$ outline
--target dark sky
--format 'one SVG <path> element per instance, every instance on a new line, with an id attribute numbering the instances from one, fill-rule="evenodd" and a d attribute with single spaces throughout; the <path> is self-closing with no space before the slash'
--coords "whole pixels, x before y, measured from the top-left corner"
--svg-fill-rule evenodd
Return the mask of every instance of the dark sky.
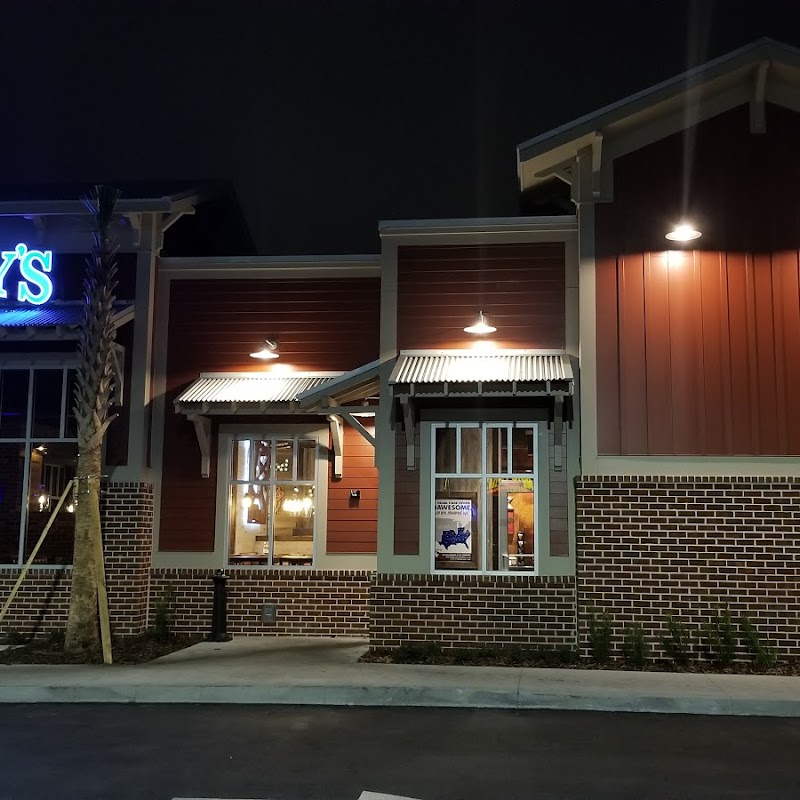
<path id="1" fill-rule="evenodd" d="M 340 0 L 3 0 L 2 173 L 4 183 L 219 179 L 232 181 L 261 254 L 349 253 L 378 251 L 377 222 L 381 219 L 512 215 L 518 213 L 514 146 L 539 133 L 765 35 L 800 46 L 800 4 L 794 0 L 550 0 Z"/>

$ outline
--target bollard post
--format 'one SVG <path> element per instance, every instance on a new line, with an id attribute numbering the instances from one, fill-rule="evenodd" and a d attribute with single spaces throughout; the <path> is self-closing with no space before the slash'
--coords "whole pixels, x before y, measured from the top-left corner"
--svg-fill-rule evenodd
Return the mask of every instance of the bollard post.
<path id="1" fill-rule="evenodd" d="M 232 637 L 227 633 L 227 582 L 228 578 L 223 569 L 217 569 L 212 577 L 213 587 L 212 631 L 207 638 L 208 641 L 219 642 L 230 641 Z"/>

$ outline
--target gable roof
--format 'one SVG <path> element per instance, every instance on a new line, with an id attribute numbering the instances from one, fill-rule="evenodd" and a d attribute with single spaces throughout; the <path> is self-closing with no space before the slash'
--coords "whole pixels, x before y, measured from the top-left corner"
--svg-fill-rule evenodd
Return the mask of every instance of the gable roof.
<path id="1" fill-rule="evenodd" d="M 613 159 L 743 104 L 771 102 L 800 112 L 800 50 L 770 39 L 760 39 L 750 44 L 526 141 L 517 147 L 518 177 L 523 191 L 555 175 L 570 182 L 570 171 L 582 149 L 591 148 L 594 171 L 599 172 L 600 162 Z"/>

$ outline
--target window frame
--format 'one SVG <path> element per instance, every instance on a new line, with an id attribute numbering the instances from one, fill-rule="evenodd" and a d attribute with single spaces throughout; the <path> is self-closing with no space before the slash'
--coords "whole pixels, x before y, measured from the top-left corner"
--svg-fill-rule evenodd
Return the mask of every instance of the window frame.
<path id="1" fill-rule="evenodd" d="M 39 355 L 4 354 L 1 371 L 28 371 L 28 378 L 25 435 L 0 438 L 0 444 L 21 444 L 24 448 L 24 456 L 21 495 L 23 503 L 20 512 L 20 525 L 18 537 L 16 562 L 0 563 L 0 568 L 16 568 L 24 566 L 27 560 L 25 554 L 25 544 L 30 513 L 31 489 L 30 476 L 33 444 L 75 444 L 77 450 L 78 441 L 76 437 L 65 437 L 67 418 L 70 413 L 68 391 L 68 375 L 70 371 L 75 371 L 78 366 L 76 357 L 68 358 L 51 355 Z M 59 427 L 59 437 L 33 437 L 33 421 L 35 374 L 42 371 L 61 371 L 61 403 Z M 71 561 L 67 563 L 31 563 L 31 569 L 61 569 L 71 566 Z"/>
<path id="2" fill-rule="evenodd" d="M 220 424 L 217 439 L 217 474 L 214 559 L 219 566 L 227 570 L 253 569 L 258 570 L 316 570 L 326 550 L 328 468 L 329 464 L 328 427 L 320 427 L 319 423 L 282 425 L 271 423 L 260 425 Z M 315 511 L 313 520 L 312 565 L 240 564 L 230 562 L 230 487 L 236 483 L 231 477 L 232 460 L 236 441 L 244 439 L 312 439 L 316 441 L 315 496 Z"/>
<path id="3" fill-rule="evenodd" d="M 427 530 L 421 525 L 420 536 L 426 537 L 430 573 L 438 575 L 496 575 L 537 576 L 544 574 L 545 546 L 549 554 L 549 435 L 547 421 L 531 419 L 507 420 L 486 418 L 478 420 L 432 420 L 424 424 L 428 430 L 425 435 L 427 455 L 424 464 L 427 474 L 427 493 L 421 493 L 421 501 L 427 496 L 429 509 L 421 507 L 421 514 L 427 521 Z M 488 569 L 488 519 L 485 498 L 489 478 L 501 478 L 512 479 L 532 476 L 513 472 L 512 447 L 508 447 L 506 471 L 487 471 L 487 431 L 498 428 L 505 429 L 509 446 L 512 441 L 512 430 L 516 428 L 533 429 L 533 482 L 535 533 L 534 544 L 534 566 L 532 570 Z M 480 550 L 478 556 L 478 569 L 442 569 L 436 567 L 435 546 L 435 515 L 436 481 L 443 478 L 480 480 L 483 495 L 479 526 Z M 478 428 L 481 432 L 481 473 L 459 472 L 461 464 L 461 436 L 456 435 L 455 462 L 456 472 L 438 472 L 436 466 L 436 431 L 449 428 L 453 429 Z"/>

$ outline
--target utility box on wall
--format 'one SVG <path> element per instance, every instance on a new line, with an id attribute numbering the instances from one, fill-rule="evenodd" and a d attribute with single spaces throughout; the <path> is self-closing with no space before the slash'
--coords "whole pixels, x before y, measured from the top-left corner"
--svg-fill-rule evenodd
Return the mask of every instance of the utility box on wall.
<path id="1" fill-rule="evenodd" d="M 261 620 L 262 624 L 275 624 L 277 620 L 277 604 L 273 603 L 264 603 L 261 607 Z"/>

